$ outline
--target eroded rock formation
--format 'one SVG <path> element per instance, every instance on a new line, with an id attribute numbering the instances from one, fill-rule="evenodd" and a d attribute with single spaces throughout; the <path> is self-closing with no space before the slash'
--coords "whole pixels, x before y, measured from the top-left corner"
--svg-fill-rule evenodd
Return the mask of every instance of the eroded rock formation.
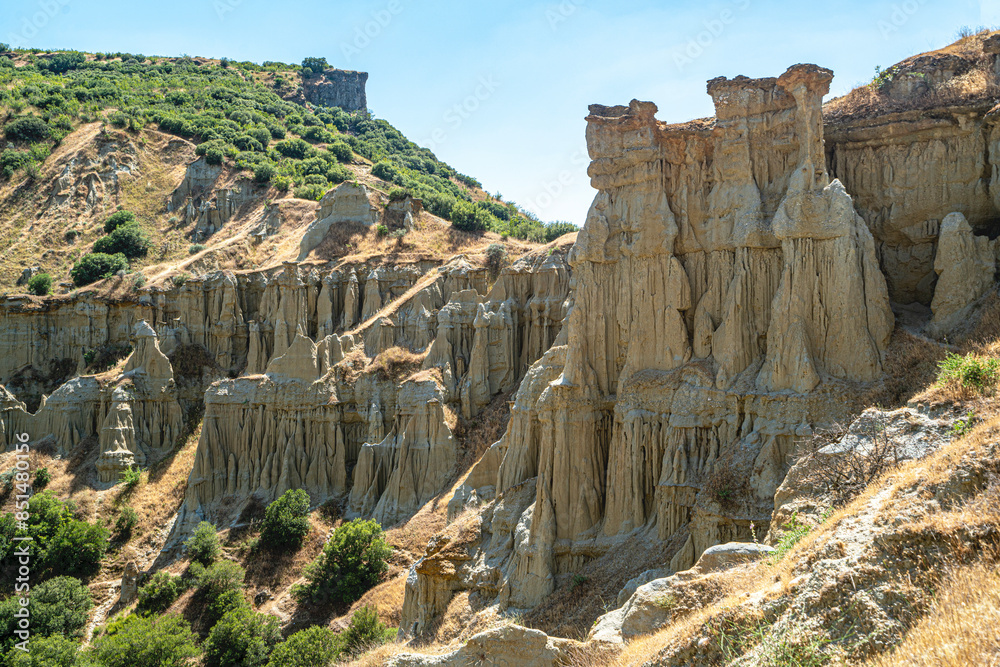
<path id="1" fill-rule="evenodd" d="M 873 238 L 841 184 L 826 174 L 820 105 L 833 74 L 814 65 L 797 65 L 777 79 L 715 79 L 707 87 L 716 105 L 717 119 L 670 127 L 655 120 L 653 104 L 633 101 L 629 107 L 592 107 L 587 121 L 592 183 L 599 191 L 570 258 L 573 268 L 571 305 L 561 337 L 526 376 L 519 389 L 507 432 L 469 477 L 492 482 L 493 489 L 464 488 L 461 494 L 498 495 L 497 506 L 518 499 L 515 537 L 497 550 L 498 530 L 485 519 L 480 541 L 473 540 L 452 568 L 415 566 L 408 583 L 402 628 L 408 632 L 426 627 L 450 590 L 471 589 L 515 608 L 536 606 L 566 576 L 634 531 L 648 531 L 651 539 L 666 540 L 683 530 L 691 535 L 669 564 L 674 571 L 690 567 L 706 547 L 750 536 L 749 523 L 767 524 L 774 493 L 788 468 L 795 438 L 848 412 L 851 384 L 878 380 L 893 321 L 885 281 L 878 266 Z M 749 480 L 739 508 L 726 510 L 705 489 L 721 474 Z M 444 583 L 434 578 L 441 570 L 455 573 Z M 520 491 L 529 481 L 536 491 L 528 498 Z"/>

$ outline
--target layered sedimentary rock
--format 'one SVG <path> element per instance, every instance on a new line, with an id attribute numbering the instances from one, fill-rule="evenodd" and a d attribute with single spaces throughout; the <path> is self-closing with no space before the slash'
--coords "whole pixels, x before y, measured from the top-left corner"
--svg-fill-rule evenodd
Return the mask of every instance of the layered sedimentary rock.
<path id="1" fill-rule="evenodd" d="M 355 224 L 354 225 L 372 226 L 379 220 L 380 212 L 374 201 L 375 195 L 366 186 L 345 182 L 327 193 L 321 201 L 316 221 L 310 224 L 300 242 L 299 261 L 303 261 L 311 251 L 318 247 L 331 229 L 336 226 Z"/>
<path id="2" fill-rule="evenodd" d="M 497 503 L 531 480 L 536 491 L 529 505 L 520 508 L 517 535 L 504 554 L 481 545 L 466 552 L 461 575 L 444 584 L 418 562 L 408 583 L 407 598 L 434 600 L 431 606 L 407 603 L 403 630 L 425 627 L 448 590 L 471 588 L 515 607 L 535 606 L 553 589 L 559 576 L 572 572 L 634 531 L 650 531 L 651 538 L 665 540 L 685 529 L 691 536 L 671 562 L 672 569 L 685 569 L 710 545 L 750 537 L 749 522 L 767 523 L 774 492 L 787 470 L 795 438 L 847 413 L 850 384 L 878 380 L 893 321 L 885 281 L 879 270 L 873 238 L 841 184 L 828 178 L 824 158 L 820 104 L 832 77 L 830 70 L 799 64 L 777 79 L 715 79 L 707 85 L 717 110 L 716 119 L 669 127 L 654 120 L 655 105 L 633 101 L 629 107 L 591 107 L 588 125 L 592 183 L 599 191 L 571 255 L 573 293 L 561 340 L 528 373 L 518 392 L 507 433 L 469 476 L 487 480 L 492 465 Z M 703 489 L 723 474 L 749 481 L 738 508 L 725 510 Z M 497 531 L 484 527 L 482 542 L 495 545 Z"/>

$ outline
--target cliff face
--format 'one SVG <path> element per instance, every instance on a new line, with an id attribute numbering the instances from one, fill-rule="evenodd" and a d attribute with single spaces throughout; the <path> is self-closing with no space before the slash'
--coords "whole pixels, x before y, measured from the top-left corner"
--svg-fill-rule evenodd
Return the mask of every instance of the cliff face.
<path id="1" fill-rule="evenodd" d="M 767 524 L 775 492 L 789 466 L 795 438 L 849 413 L 854 384 L 878 380 L 894 321 L 871 234 L 841 183 L 827 176 L 820 105 L 832 77 L 830 70 L 799 64 L 777 79 L 715 79 L 707 86 L 718 110 L 716 120 L 671 127 L 654 120 L 655 105 L 633 101 L 629 107 L 592 107 L 588 122 L 591 179 L 598 193 L 572 253 L 572 301 L 561 339 L 528 373 L 517 394 L 508 431 L 472 473 L 463 493 L 481 498 L 497 493 L 494 523 L 502 504 L 507 528 L 485 523 L 479 539 L 450 568 L 417 563 L 408 582 L 408 603 L 402 625 L 405 631 L 421 631 L 447 603 L 448 591 L 471 589 L 517 608 L 539 605 L 559 580 L 639 530 L 653 540 L 679 539 L 682 546 L 669 563 L 672 570 L 688 568 L 707 547 L 727 540 L 751 540 L 750 523 Z M 719 480 L 736 478 L 747 483 L 739 502 L 721 504 Z M 516 526 L 513 538 L 498 546 L 501 533 Z M 437 571 L 461 573 L 442 580 Z"/>

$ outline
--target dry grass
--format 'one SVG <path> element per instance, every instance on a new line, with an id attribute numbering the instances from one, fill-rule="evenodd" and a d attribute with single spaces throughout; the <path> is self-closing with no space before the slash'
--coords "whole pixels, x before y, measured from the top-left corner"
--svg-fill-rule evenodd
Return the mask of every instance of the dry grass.
<path id="1" fill-rule="evenodd" d="M 983 53 L 983 41 L 993 33 L 989 30 L 983 29 L 943 48 L 913 56 L 887 69 L 894 72 L 896 77 L 914 76 L 923 77 L 922 69 L 938 57 L 959 57 L 965 61 L 967 70 L 933 89 L 918 95 L 893 99 L 875 81 L 862 84 L 843 96 L 833 99 L 823 106 L 824 120 L 831 121 L 868 117 L 877 115 L 953 105 L 988 101 L 997 93 L 998 87 L 991 70 L 992 58 Z"/>
<path id="2" fill-rule="evenodd" d="M 345 622 L 360 608 L 370 605 L 377 609 L 380 620 L 388 626 L 398 628 L 400 623 L 402 610 L 405 594 L 406 572 L 401 569 L 396 575 L 389 578 L 368 591 L 357 601 L 353 604 L 343 618 Z"/>
<path id="3" fill-rule="evenodd" d="M 870 667 L 964 667 L 974 665 L 1000 665 L 1000 575 L 994 563 L 980 562 L 973 565 L 951 569 L 945 577 L 941 591 L 931 610 L 906 636 L 901 644 L 891 654 L 877 658 L 869 662 Z"/>
<path id="4" fill-rule="evenodd" d="M 945 358 L 948 349 L 930 340 L 910 333 L 898 327 L 893 332 L 883 366 L 887 374 L 881 382 L 861 397 L 862 406 L 880 406 L 884 408 L 895 408 L 903 405 L 934 384 L 938 371 L 938 363 Z"/>
<path id="5" fill-rule="evenodd" d="M 401 380 L 418 371 L 426 356 L 427 351 L 420 353 L 414 353 L 404 347 L 394 346 L 380 353 L 373 359 L 364 371 L 369 374 L 374 374 L 384 380 L 388 380 L 398 384 Z"/>

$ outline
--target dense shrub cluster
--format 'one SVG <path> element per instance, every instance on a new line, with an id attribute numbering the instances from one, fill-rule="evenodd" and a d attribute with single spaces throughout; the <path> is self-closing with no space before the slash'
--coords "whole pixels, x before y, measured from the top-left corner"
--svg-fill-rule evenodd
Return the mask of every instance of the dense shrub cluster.
<path id="1" fill-rule="evenodd" d="M 385 542 L 384 533 L 375 520 L 354 520 L 336 528 L 318 558 L 306 568 L 303 574 L 308 583 L 296 588 L 294 592 L 300 600 L 310 600 L 315 603 L 342 605 L 350 604 L 357 600 L 368 590 L 377 584 L 388 568 L 387 560 L 391 554 L 391 547 Z"/>
<path id="2" fill-rule="evenodd" d="M 199 523 L 195 531 L 185 543 L 188 557 L 194 562 L 198 562 L 205 566 L 211 565 L 218 557 L 220 553 L 220 542 L 215 525 L 204 521 Z"/>
<path id="3" fill-rule="evenodd" d="M 268 548 L 281 550 L 299 548 L 309 531 L 308 513 L 310 501 L 308 493 L 301 489 L 287 490 L 282 496 L 268 505 L 262 525 L 260 543 Z"/>

